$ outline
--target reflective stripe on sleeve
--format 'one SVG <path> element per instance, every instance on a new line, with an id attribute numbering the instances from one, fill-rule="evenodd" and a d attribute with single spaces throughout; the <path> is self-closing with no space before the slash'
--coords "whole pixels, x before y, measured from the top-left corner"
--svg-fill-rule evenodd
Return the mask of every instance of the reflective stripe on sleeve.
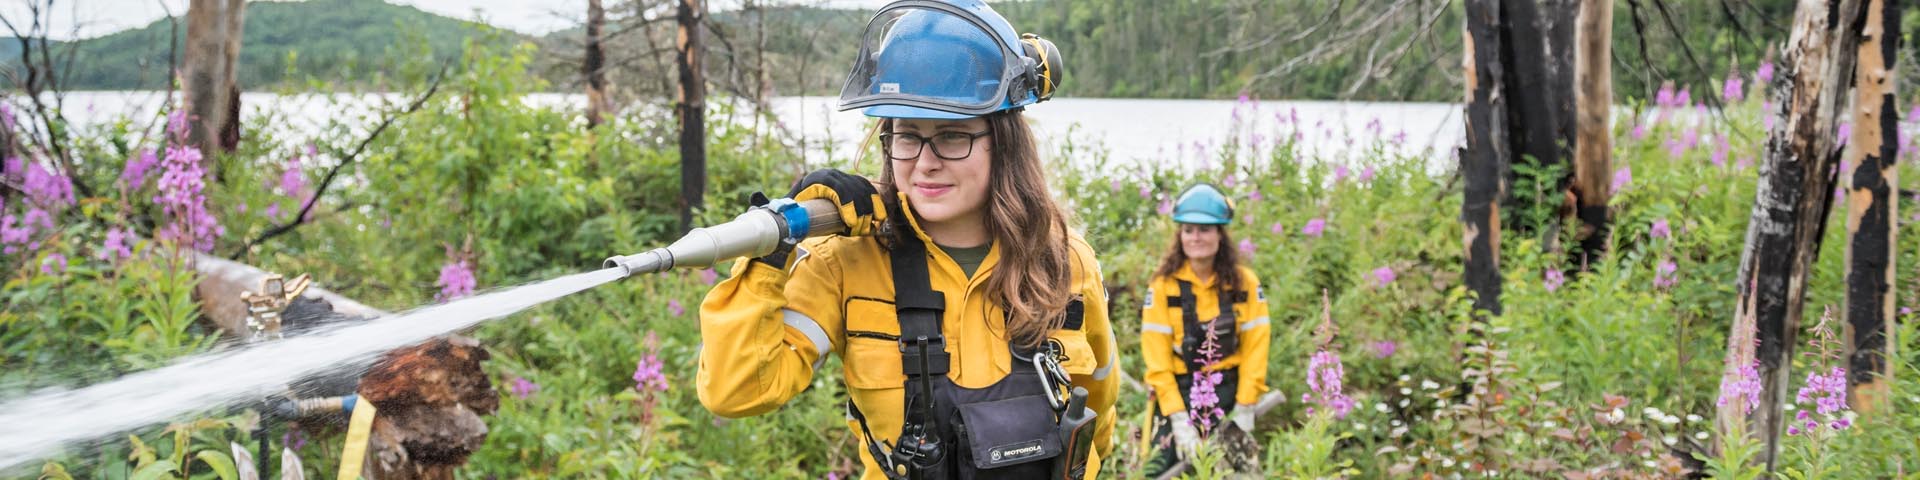
<path id="1" fill-rule="evenodd" d="M 1248 331 L 1261 326 L 1265 326 L 1269 324 L 1269 317 L 1262 317 L 1245 323 L 1239 326 L 1239 331 L 1243 332 Z"/>
<path id="2" fill-rule="evenodd" d="M 1170 335 L 1173 333 L 1171 326 L 1147 323 L 1143 323 L 1142 328 L 1144 331 L 1160 333 Z"/>
<path id="3" fill-rule="evenodd" d="M 801 332 L 814 346 L 817 356 L 812 366 L 817 369 L 821 366 L 832 346 L 825 331 L 814 319 L 791 309 L 782 309 L 783 323 Z"/>
<path id="4" fill-rule="evenodd" d="M 1104 380 L 1111 372 L 1114 366 L 1117 362 L 1117 353 L 1110 352 L 1109 357 L 1105 365 L 1098 368 L 1092 373 L 1092 378 L 1095 380 Z"/>

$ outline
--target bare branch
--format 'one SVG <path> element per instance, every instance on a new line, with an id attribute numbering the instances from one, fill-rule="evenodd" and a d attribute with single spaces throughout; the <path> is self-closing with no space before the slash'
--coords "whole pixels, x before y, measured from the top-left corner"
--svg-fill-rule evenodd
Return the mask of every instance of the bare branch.
<path id="1" fill-rule="evenodd" d="M 255 246 L 275 237 L 288 233 L 308 222 L 310 213 L 344 168 L 354 163 L 377 138 L 394 122 L 401 117 L 419 111 L 435 95 L 446 77 L 449 68 L 444 65 L 425 92 L 411 102 L 404 110 L 388 115 L 359 142 L 354 150 L 341 157 L 340 161 L 330 168 L 316 188 L 315 192 L 304 202 L 297 215 L 286 223 L 274 226 L 253 239 L 246 242 L 232 253 L 228 258 L 237 259 L 244 255 Z"/>

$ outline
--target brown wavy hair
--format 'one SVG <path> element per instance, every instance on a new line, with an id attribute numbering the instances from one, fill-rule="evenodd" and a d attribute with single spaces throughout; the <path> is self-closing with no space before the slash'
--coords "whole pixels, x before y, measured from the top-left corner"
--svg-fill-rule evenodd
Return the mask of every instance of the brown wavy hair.
<path id="1" fill-rule="evenodd" d="M 1220 291 L 1227 292 L 1240 290 L 1241 281 L 1237 254 L 1226 225 L 1215 225 L 1220 234 L 1219 246 L 1212 263 L 1216 277 L 1220 279 Z M 1155 276 L 1170 278 L 1184 266 L 1189 260 L 1183 249 L 1179 234 L 1179 225 L 1177 222 L 1171 247 L 1155 272 Z"/>
<path id="2" fill-rule="evenodd" d="M 1068 243 L 1068 219 L 1047 190 L 1047 178 L 1033 133 L 1018 109 L 985 116 L 991 135 L 990 179 L 988 184 L 986 222 L 989 236 L 1000 243 L 1000 258 L 985 284 L 992 297 L 1009 315 L 1006 331 L 1012 344 L 1031 348 L 1042 344 L 1051 332 L 1063 326 L 1065 309 L 1072 299 L 1072 256 Z M 892 212 L 900 212 L 898 189 L 893 183 L 893 160 L 884 160 L 880 193 Z M 878 233 L 888 244 L 913 235 L 908 219 L 894 217 Z M 892 120 L 883 120 L 881 130 L 892 132 Z"/>

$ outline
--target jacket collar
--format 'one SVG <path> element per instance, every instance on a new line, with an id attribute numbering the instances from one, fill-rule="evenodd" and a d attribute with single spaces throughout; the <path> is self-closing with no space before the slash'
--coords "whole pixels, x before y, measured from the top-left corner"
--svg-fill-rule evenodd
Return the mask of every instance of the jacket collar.
<path id="1" fill-rule="evenodd" d="M 939 245 L 934 242 L 921 225 L 905 192 L 897 192 L 898 200 L 907 221 L 916 237 L 929 246 L 928 252 L 938 252 L 935 257 L 944 259 L 946 264 L 952 264 L 955 273 L 962 278 L 967 278 L 959 269 L 957 264 Z M 991 246 L 987 255 L 975 271 L 974 278 L 985 278 L 985 274 L 991 272 L 998 262 L 1001 252 L 1001 246 L 998 239 L 990 239 Z"/>

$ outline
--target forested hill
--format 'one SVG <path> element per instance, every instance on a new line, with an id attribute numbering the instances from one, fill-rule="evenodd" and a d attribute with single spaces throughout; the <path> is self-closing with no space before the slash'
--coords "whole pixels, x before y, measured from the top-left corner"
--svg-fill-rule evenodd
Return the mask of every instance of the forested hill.
<path id="1" fill-rule="evenodd" d="M 397 59 L 418 60 L 422 43 L 430 48 L 436 64 L 456 57 L 468 38 L 492 38 L 496 41 L 525 41 L 529 37 L 378 0 L 309 0 L 300 2 L 251 2 L 246 12 L 239 78 L 240 85 L 253 90 L 288 84 L 303 84 L 309 78 L 338 82 L 377 84 L 383 75 L 393 75 Z M 164 89 L 170 55 L 178 54 L 170 47 L 176 37 L 176 25 L 163 18 L 146 26 L 76 42 L 68 85 L 69 89 Z M 9 68 L 18 68 L 19 46 L 11 37 L 0 43 L 0 56 Z M 177 19 L 177 40 L 185 45 L 185 15 Z M 68 46 L 55 44 L 54 52 L 65 52 Z"/>
<path id="2" fill-rule="evenodd" d="M 1295 0 L 1249 2 L 1242 0 L 1007 0 L 992 4 L 1022 30 L 1054 39 L 1067 58 L 1067 81 L 1060 95 L 1078 97 L 1232 98 L 1244 91 L 1263 98 L 1452 101 L 1460 97 L 1460 2 Z M 244 88 L 304 87 L 308 79 L 378 87 L 393 65 L 428 65 L 422 57 L 444 60 L 458 54 L 467 39 L 534 44 L 541 50 L 536 69 L 554 90 L 573 91 L 580 83 L 578 27 L 535 38 L 376 0 L 309 0 L 302 2 L 257 2 L 249 6 L 240 81 Z M 1782 22 L 1791 16 L 1792 0 L 1751 0 L 1732 23 L 1717 3 L 1665 0 L 1662 9 L 1632 9 L 1632 2 L 1617 0 L 1613 30 L 1615 95 L 1644 98 L 1664 80 L 1677 79 L 1699 91 L 1717 91 L 1716 81 L 1735 71 L 1751 72 L 1765 43 L 1783 40 Z M 788 4 L 754 15 L 719 10 L 709 17 L 717 29 L 709 38 L 708 79 L 737 87 L 753 76 L 740 71 L 757 63 L 755 29 L 765 25 L 766 66 L 772 95 L 836 95 L 868 12 L 818 9 Z M 164 18 L 145 27 L 79 42 L 69 89 L 163 88 L 173 28 Z M 645 96 L 671 91 L 671 54 L 671 22 L 656 22 L 650 35 L 634 33 L 608 43 L 613 82 L 630 93 Z M 18 46 L 0 41 L 0 61 L 15 65 Z"/>

